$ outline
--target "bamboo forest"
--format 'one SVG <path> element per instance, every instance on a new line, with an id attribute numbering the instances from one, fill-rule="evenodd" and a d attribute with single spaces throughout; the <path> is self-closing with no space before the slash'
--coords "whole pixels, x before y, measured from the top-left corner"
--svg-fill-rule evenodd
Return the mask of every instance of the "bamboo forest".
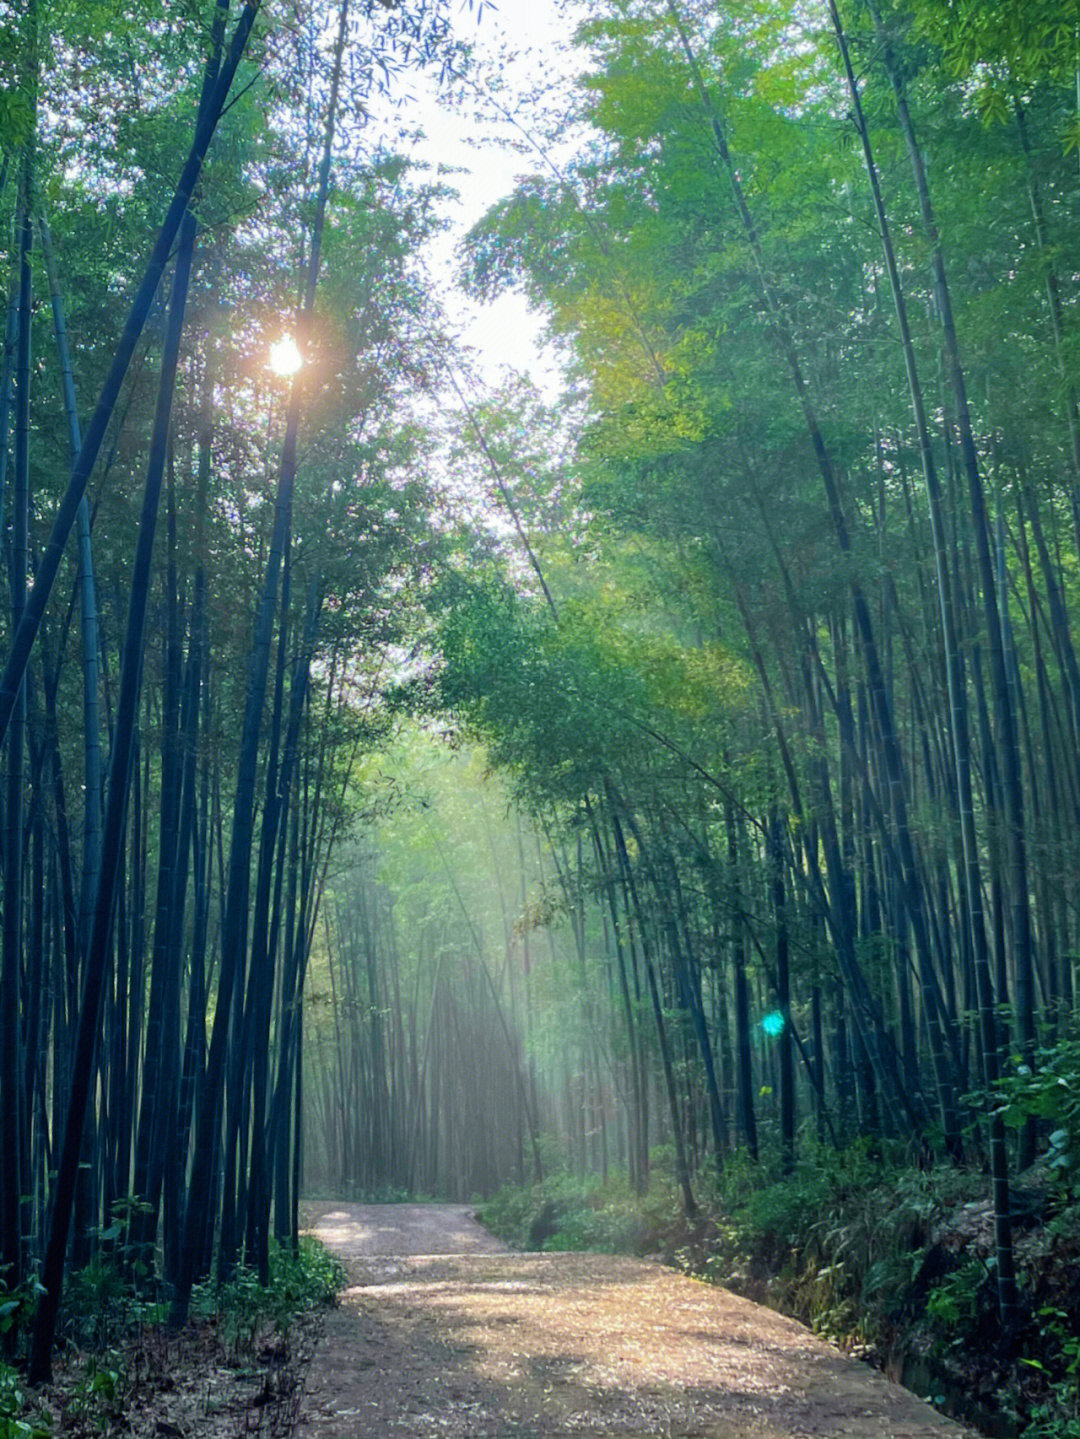
<path id="1" fill-rule="evenodd" d="M 641 1435 L 1080 1438 L 1080 0 L 29 0 L 0 0 L 0 1439 L 77 1435 Z"/>

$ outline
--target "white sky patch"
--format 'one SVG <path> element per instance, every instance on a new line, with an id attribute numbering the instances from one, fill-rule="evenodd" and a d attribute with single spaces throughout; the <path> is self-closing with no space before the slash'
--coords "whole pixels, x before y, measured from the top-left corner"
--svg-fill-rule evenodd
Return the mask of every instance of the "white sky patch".
<path id="1" fill-rule="evenodd" d="M 482 306 L 470 300 L 455 283 L 460 241 L 489 208 L 513 190 L 518 177 L 544 170 L 542 156 L 478 93 L 460 109 L 439 102 L 437 76 L 412 73 L 406 84 L 412 98 L 396 112 L 397 125 L 422 128 L 423 138 L 409 142 L 407 149 L 436 173 L 444 168 L 446 181 L 459 195 L 445 211 L 451 227 L 430 247 L 429 264 L 452 321 L 471 353 L 472 369 L 486 385 L 496 385 L 507 367 L 529 376 L 543 395 L 553 400 L 563 386 L 555 349 L 543 343 L 543 318 L 531 312 L 523 295 L 513 292 Z M 518 106 L 518 95 L 550 80 L 567 61 L 558 48 L 570 39 L 574 22 L 558 10 L 559 0 L 499 0 L 485 5 L 480 17 L 463 2 L 453 20 L 458 37 L 473 48 L 481 75 L 500 84 L 499 103 L 516 114 L 520 124 L 528 126 L 529 106 Z M 498 141 L 516 141 L 517 149 Z"/>

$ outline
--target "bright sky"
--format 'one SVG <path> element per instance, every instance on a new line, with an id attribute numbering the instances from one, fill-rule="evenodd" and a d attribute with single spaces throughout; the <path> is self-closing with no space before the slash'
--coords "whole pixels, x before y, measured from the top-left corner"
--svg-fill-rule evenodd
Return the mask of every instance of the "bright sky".
<path id="1" fill-rule="evenodd" d="M 460 172 L 446 176 L 461 197 L 447 211 L 453 227 L 431 254 L 432 273 L 448 291 L 447 308 L 474 354 L 474 367 L 487 384 L 496 383 L 504 366 L 526 373 L 549 398 L 560 389 L 558 369 L 551 351 L 542 349 L 540 318 L 530 312 L 522 296 L 509 293 L 490 305 L 477 306 L 453 286 L 456 245 L 492 204 L 512 190 L 517 177 L 542 167 L 536 153 L 523 154 L 491 142 L 513 132 L 480 97 L 460 111 L 438 103 L 435 77 L 411 77 L 409 88 L 417 99 L 399 114 L 403 124 L 423 127 L 426 138 L 417 145 L 416 154 L 434 168 L 441 165 Z M 571 24 L 557 13 L 555 0 L 493 0 L 478 17 L 463 1 L 454 20 L 458 36 L 473 46 L 483 72 L 504 82 L 500 102 L 512 108 L 518 94 L 528 85 L 550 77 L 552 66 L 559 66 L 558 44 L 570 36 Z"/>

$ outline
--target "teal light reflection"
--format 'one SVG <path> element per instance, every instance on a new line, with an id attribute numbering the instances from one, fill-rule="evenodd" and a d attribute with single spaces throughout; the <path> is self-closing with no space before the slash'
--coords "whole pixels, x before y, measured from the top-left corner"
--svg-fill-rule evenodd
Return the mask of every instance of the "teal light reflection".
<path id="1" fill-rule="evenodd" d="M 774 1010 L 765 1015 L 760 1022 L 761 1027 L 765 1034 L 771 1037 L 777 1037 L 782 1033 L 785 1027 L 785 1018 L 779 1010 Z"/>

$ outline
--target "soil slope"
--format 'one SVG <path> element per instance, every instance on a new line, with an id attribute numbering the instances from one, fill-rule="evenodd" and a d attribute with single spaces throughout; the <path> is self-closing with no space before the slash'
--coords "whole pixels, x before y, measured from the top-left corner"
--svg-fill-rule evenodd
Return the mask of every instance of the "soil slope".
<path id="1" fill-rule="evenodd" d="M 328 1322 L 308 1376 L 296 1433 L 304 1439 L 356 1439 L 361 1436 L 441 1435 L 453 1439 L 530 1439 L 564 1435 L 664 1436 L 673 1439 L 966 1439 L 967 1433 L 908 1392 L 820 1340 L 793 1320 L 653 1263 L 607 1255 L 527 1254 L 508 1251 L 475 1223 L 464 1206 L 323 1204 L 308 1206 L 307 1225 L 343 1262 L 351 1283 Z"/>

